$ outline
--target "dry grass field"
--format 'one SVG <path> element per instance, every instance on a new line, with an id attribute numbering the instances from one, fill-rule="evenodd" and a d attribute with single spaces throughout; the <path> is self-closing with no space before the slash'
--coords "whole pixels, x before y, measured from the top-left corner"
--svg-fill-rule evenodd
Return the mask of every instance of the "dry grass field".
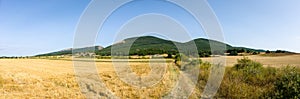
<path id="1" fill-rule="evenodd" d="M 85 98 L 80 89 L 77 83 L 75 78 L 75 74 L 72 61 L 60 60 L 36 59 L 0 59 L 0 99 L 25 98 Z M 131 86 L 119 79 L 119 78 L 115 72 L 111 62 L 98 62 L 96 63 L 100 78 L 104 81 L 106 87 L 118 97 L 123 98 L 156 98 L 161 97 L 169 92 L 174 85 L 176 81 L 178 70 L 175 68 L 168 68 L 171 66 L 168 64 L 166 65 L 168 70 L 165 71 L 163 76 L 160 81 L 160 79 L 158 79 L 159 82 L 153 86 L 142 88 Z M 134 62 L 129 64 L 133 72 L 140 76 L 147 75 L 151 70 L 148 62 Z M 146 96 L 148 97 L 141 97 Z"/>
<path id="2" fill-rule="evenodd" d="M 296 66 L 300 66 L 300 54 L 295 54 L 293 55 L 274 56 L 265 56 L 257 55 L 245 56 L 247 57 L 250 59 L 261 63 L 265 66 L 275 67 L 279 67 L 289 65 Z M 244 56 L 226 56 L 226 66 L 232 66 L 237 63 L 236 59 L 242 59 Z M 200 58 L 204 61 L 212 62 L 211 58 Z"/>
<path id="3" fill-rule="evenodd" d="M 0 99 L 33 98 L 84 98 L 86 97 L 82 94 L 76 79 L 73 65 L 73 61 L 62 60 L 34 59 L 0 59 Z M 165 96 L 173 87 L 178 79 L 179 70 L 173 66 L 172 62 L 165 64 L 166 70 L 167 71 L 163 71 L 164 74 L 159 81 L 159 82 L 152 86 L 148 87 L 139 87 L 133 86 L 121 80 L 115 72 L 112 63 L 107 60 L 97 60 L 96 64 L 99 76 L 103 81 L 106 87 L 116 96 L 122 98 L 157 98 Z M 288 56 L 278 56 L 274 57 L 262 56 L 247 56 L 251 59 L 260 62 L 265 66 L 272 66 L 276 67 L 289 65 L 300 66 L 300 55 L 290 55 Z M 156 69 L 154 68 L 150 68 L 149 63 L 145 62 L 138 62 L 140 61 L 130 62 L 130 66 L 132 71 L 139 76 L 143 76 L 147 75 L 151 73 L 151 69 Z M 227 66 L 231 66 L 235 64 L 237 59 L 243 58 L 243 56 L 226 56 Z M 195 89 L 190 98 L 198 97 L 201 92 Z M 203 61 L 210 61 L 210 58 L 202 58 Z M 99 92 L 104 96 L 103 93 Z"/>
<path id="4" fill-rule="evenodd" d="M 0 90 L 0 99 L 25 98 L 84 98 L 80 91 L 74 77 L 74 70 L 72 66 L 72 61 L 60 61 L 40 59 L 0 59 L 0 75 L 2 79 L 1 83 L 2 87 Z"/>

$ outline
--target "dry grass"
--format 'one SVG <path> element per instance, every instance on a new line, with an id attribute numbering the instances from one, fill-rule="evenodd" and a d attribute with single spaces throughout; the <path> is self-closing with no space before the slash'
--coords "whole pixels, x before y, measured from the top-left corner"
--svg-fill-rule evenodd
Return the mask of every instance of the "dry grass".
<path id="1" fill-rule="evenodd" d="M 0 99 L 21 98 L 84 98 L 86 97 L 82 94 L 74 75 L 75 75 L 72 61 L 64 60 L 31 59 L 0 59 Z M 96 64 L 99 74 L 98 76 L 103 80 L 106 87 L 118 97 L 123 98 L 159 98 L 168 94 L 173 87 L 178 79 L 179 70 L 173 66 L 173 63 L 169 62 L 164 65 L 167 69 L 162 78 L 158 83 L 152 86 L 140 88 L 140 87 L 133 86 L 121 80 L 116 73 L 113 66 L 109 59 L 105 60 L 97 60 Z M 300 55 L 290 55 L 288 56 L 279 56 L 275 57 L 259 56 L 247 56 L 251 59 L 260 62 L 265 66 L 272 66 L 276 67 L 289 65 L 300 66 Z M 130 66 L 132 71 L 140 77 L 148 75 L 152 72 L 148 62 L 140 62 L 145 60 L 130 60 Z M 233 64 L 236 64 L 236 60 L 244 57 L 242 56 L 226 56 L 227 66 L 233 66 Z M 201 91 L 204 87 L 200 85 L 200 88 L 195 90 L 194 91 L 190 98 L 199 98 Z M 210 58 L 202 58 L 203 61 L 210 61 Z M 201 85 L 205 85 L 205 82 L 200 84 Z"/>
<path id="2" fill-rule="evenodd" d="M 3 78 L 2 82 L 3 86 L 2 90 L 0 90 L 0 93 L 3 98 L 60 98 L 83 98 L 83 95 L 81 94 L 77 84 L 74 78 L 73 68 L 72 67 L 71 62 L 63 61 L 40 60 L 32 59 L 34 60 L 28 59 L 20 59 L 16 60 L 12 59 L 0 59 L 0 74 Z"/>
<path id="3" fill-rule="evenodd" d="M 168 70 L 165 75 L 161 80 L 161 81 L 153 86 L 148 87 L 140 88 L 136 86 L 132 86 L 129 84 L 121 80 L 115 72 L 111 69 L 107 71 L 100 71 L 100 77 L 104 80 L 106 87 L 112 91 L 117 96 L 123 98 L 159 98 L 167 94 L 173 87 L 176 81 L 177 75 L 174 75 L 174 73 L 171 73 L 171 70 Z M 148 65 L 147 67 L 147 63 L 135 63 L 131 64 L 132 71 L 136 73 L 139 76 L 143 76 L 147 75 L 150 71 L 150 69 Z M 142 68 L 141 66 L 145 66 L 147 68 Z M 168 67 L 170 66 L 169 64 Z M 171 69 L 173 68 L 168 68 Z"/>
<path id="4" fill-rule="evenodd" d="M 84 98 L 84 96 L 81 92 L 74 75 L 74 71 L 72 61 L 57 60 L 35 59 L 0 59 L 0 74 L 3 79 L 0 78 L 0 83 L 3 87 L 0 91 L 0 98 Z M 167 94 L 175 84 L 176 80 L 178 77 L 178 70 L 169 64 L 166 65 L 168 70 L 165 73 L 163 77 L 158 83 L 153 86 L 142 88 L 135 87 L 128 84 L 120 79 L 116 74 L 113 67 L 112 63 L 108 62 L 97 62 L 96 64 L 100 75 L 99 76 L 103 79 L 106 86 L 112 92 L 118 97 L 123 98 L 158 98 L 163 96 Z M 148 62 L 135 62 L 130 64 L 130 68 L 131 66 L 133 72 L 140 76 L 144 76 L 149 74 L 151 70 Z"/>
<path id="5" fill-rule="evenodd" d="M 275 56 L 265 56 L 257 55 L 245 56 L 247 57 L 252 60 L 262 63 L 263 65 L 267 67 L 267 66 L 274 67 L 278 67 L 290 65 L 300 67 L 300 55 L 298 54 L 296 54 L 294 55 Z M 232 66 L 237 63 L 237 59 L 242 59 L 244 56 L 226 56 L 226 66 Z M 204 61 L 212 62 L 211 58 L 200 58 Z"/>

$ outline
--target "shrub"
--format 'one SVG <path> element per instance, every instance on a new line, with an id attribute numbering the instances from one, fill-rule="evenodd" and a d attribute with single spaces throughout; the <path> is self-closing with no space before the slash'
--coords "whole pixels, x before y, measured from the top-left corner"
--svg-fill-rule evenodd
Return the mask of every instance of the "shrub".
<path id="1" fill-rule="evenodd" d="M 265 86 L 269 84 L 271 84 L 276 80 L 275 75 L 276 77 L 276 69 L 272 67 L 263 68 L 262 64 L 258 62 L 256 62 L 246 57 L 242 58 L 244 59 L 238 59 L 238 63 L 232 68 L 242 74 L 239 76 L 243 77 L 243 82 L 253 85 L 258 86 Z"/>
<path id="2" fill-rule="evenodd" d="M 195 68 L 197 66 L 201 65 L 202 64 L 202 60 L 200 59 L 192 59 L 185 61 L 185 63 L 180 66 L 182 70 L 191 70 Z"/>
<path id="3" fill-rule="evenodd" d="M 175 59 L 175 61 L 174 61 L 177 66 L 182 70 L 188 69 L 192 69 L 196 66 L 199 66 L 202 62 L 202 60 L 200 59 L 194 58 L 190 58 L 184 54 L 180 53 L 181 54 L 176 54 Z"/>
<path id="4" fill-rule="evenodd" d="M 185 62 L 188 61 L 188 58 L 185 54 L 179 53 L 180 54 L 176 54 L 175 59 L 175 64 L 179 65 L 183 65 L 181 64 Z"/>
<path id="5" fill-rule="evenodd" d="M 203 70 L 209 70 L 211 66 L 212 65 L 208 62 L 201 62 L 200 69 Z"/>
<path id="6" fill-rule="evenodd" d="M 274 86 L 274 91 L 272 92 L 270 92 L 269 97 L 275 98 L 279 99 L 277 98 L 295 99 L 298 99 L 300 96 L 300 72 L 295 69 L 297 68 L 288 66 L 287 67 L 283 69 L 283 73 L 284 73 L 281 77 L 276 80 Z"/>
<path id="7" fill-rule="evenodd" d="M 167 57 L 165 58 L 172 58 L 172 54 L 169 53 Z"/>
<path id="8" fill-rule="evenodd" d="M 228 54 L 231 56 L 237 56 L 238 54 L 238 52 L 234 50 L 235 51 L 232 51 Z"/>
<path id="9" fill-rule="evenodd" d="M 244 59 L 239 59 L 237 64 L 233 67 L 231 68 L 227 67 L 226 70 L 222 83 L 220 87 L 216 96 L 216 97 L 221 98 L 249 98 L 254 99 L 265 98 L 274 99 L 272 98 L 279 99 L 277 98 L 284 99 L 298 99 L 300 96 L 300 69 L 298 68 L 287 66 L 286 68 L 280 69 L 272 67 L 264 67 L 259 63 L 251 60 L 247 58 L 242 58 Z M 206 76 L 201 76 L 204 77 Z"/>
<path id="10" fill-rule="evenodd" d="M 252 60 L 247 57 L 242 58 L 244 59 L 240 59 L 236 60 L 238 61 L 238 63 L 234 65 L 234 67 L 236 70 L 245 69 L 249 71 L 249 69 L 251 73 L 251 69 L 253 69 L 262 68 L 262 64 L 258 62 L 256 62 Z"/>
<path id="11" fill-rule="evenodd" d="M 224 99 L 231 98 L 236 99 L 245 98 L 256 99 L 260 98 L 266 94 L 263 93 L 267 93 L 273 88 L 273 84 L 276 80 L 276 75 L 277 69 L 273 67 L 271 67 L 263 68 L 265 67 L 259 68 L 254 69 L 257 71 L 260 71 L 255 74 L 252 74 L 246 71 L 248 68 L 240 69 L 238 70 L 234 68 L 226 67 L 226 69 L 224 77 L 221 85 L 218 91 L 217 97 L 222 98 L 226 98 Z"/>
<path id="12" fill-rule="evenodd" d="M 252 55 L 256 55 L 261 53 L 260 52 L 253 52 Z"/>

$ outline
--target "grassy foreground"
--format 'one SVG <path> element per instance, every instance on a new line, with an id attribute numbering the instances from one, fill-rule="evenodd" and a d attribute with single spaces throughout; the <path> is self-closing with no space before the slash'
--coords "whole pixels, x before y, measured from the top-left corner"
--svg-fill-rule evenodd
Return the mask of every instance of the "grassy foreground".
<path id="1" fill-rule="evenodd" d="M 0 99 L 13 98 L 86 98 L 81 92 L 74 75 L 75 75 L 72 63 L 72 61 L 58 60 L 34 59 L 0 59 Z M 260 63 L 247 58 L 236 60 L 238 61 L 234 66 L 226 67 L 225 74 L 221 85 L 215 97 L 216 98 L 229 98 L 233 99 L 246 98 L 300 98 L 300 69 L 292 66 L 272 67 L 267 67 Z M 166 67 L 172 67 L 166 70 L 166 76 L 155 86 L 151 88 L 139 89 L 131 86 L 121 81 L 114 72 L 114 68 L 110 62 L 96 62 L 100 77 L 104 79 L 105 83 L 111 91 L 121 98 L 160 98 L 169 92 L 177 78 L 176 74 L 180 70 L 172 68 L 174 63 L 169 62 Z M 190 98 L 200 98 L 210 73 L 211 65 L 207 62 L 202 62 L 200 66 L 201 70 L 200 71 L 197 87 L 191 95 Z M 129 64 L 134 72 L 139 75 L 147 75 L 150 71 L 149 64 L 146 62 L 133 62 Z"/>
<path id="2" fill-rule="evenodd" d="M 222 98 L 232 98 L 236 99 L 245 98 L 255 99 L 262 98 L 269 98 L 273 99 L 274 98 L 297 99 L 300 97 L 300 69 L 296 67 L 290 66 L 286 66 L 278 68 L 272 67 L 264 67 L 261 63 L 251 60 L 247 58 L 237 60 L 239 61 L 232 67 L 226 67 L 226 71 L 221 85 L 215 97 Z M 209 69 L 203 69 L 203 73 L 200 74 L 199 78 L 199 82 L 204 81 L 205 83 L 209 73 Z M 207 66 L 202 64 L 202 68 Z M 199 85 L 199 89 L 202 85 Z"/>

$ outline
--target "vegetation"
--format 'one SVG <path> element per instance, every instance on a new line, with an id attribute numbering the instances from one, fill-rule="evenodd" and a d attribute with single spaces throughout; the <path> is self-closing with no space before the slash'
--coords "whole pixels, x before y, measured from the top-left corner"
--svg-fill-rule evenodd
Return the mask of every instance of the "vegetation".
<path id="1" fill-rule="evenodd" d="M 234 50 L 236 50 L 238 53 L 243 52 L 262 52 L 265 50 L 256 50 L 248 48 L 240 47 L 233 47 L 227 44 L 220 42 L 203 38 L 195 39 L 191 41 L 183 43 L 167 40 L 166 40 L 151 36 L 142 36 L 144 37 L 124 39 L 124 42 L 112 45 L 105 48 L 96 52 L 97 55 L 106 56 L 110 56 L 111 54 L 119 56 L 120 55 L 138 55 L 142 56 L 147 55 L 164 54 L 168 54 L 175 55 L 181 51 L 180 53 L 185 53 L 191 55 L 198 54 L 195 52 L 188 52 L 190 51 L 183 48 L 190 48 L 194 47 L 191 45 L 195 44 L 198 52 L 199 57 L 208 57 L 212 54 L 210 45 L 212 44 L 219 47 L 219 49 L 224 49 L 225 47 L 229 50 L 225 51 L 218 51 L 213 53 L 218 54 L 224 54 L 224 52 L 230 52 Z M 112 47 L 114 47 L 114 51 L 112 54 L 111 51 Z M 130 48 L 131 49 L 126 49 L 126 48 Z M 129 50 L 129 53 L 125 53 L 128 52 Z"/>
<path id="2" fill-rule="evenodd" d="M 300 96 L 300 74 L 299 70 L 296 69 L 298 68 L 288 66 L 282 70 L 283 74 L 278 78 L 277 79 L 275 82 L 274 88 L 274 92 L 269 93 L 269 97 L 275 98 L 278 99 L 283 98 L 294 99 L 298 99 Z"/>
<path id="3" fill-rule="evenodd" d="M 43 97 L 47 96 L 51 98 L 70 97 L 82 97 L 82 95 L 75 79 L 72 61 L 32 59 L 25 59 L 15 60 L 15 62 L 9 62 L 14 59 L 5 59 L 0 61 L 0 70 L 5 70 L 5 72 L 0 72 L 3 78 L 3 80 L 0 75 L 0 90 L 1 86 L 5 89 L 0 91 L 1 94 L 5 90 L 6 93 L 12 95 L 6 97 L 22 97 L 28 95 L 26 98 L 35 97 Z M 231 67 L 226 67 L 225 73 L 221 84 L 215 98 L 235 99 L 246 98 L 254 99 L 267 98 L 271 99 L 286 98 L 299 98 L 300 80 L 300 68 L 289 66 L 279 68 L 269 67 L 265 67 L 260 63 L 245 57 L 241 59 L 238 59 L 236 64 Z M 173 88 L 173 84 L 177 79 L 179 71 L 186 71 L 193 66 L 200 66 L 200 70 L 198 78 L 198 83 L 194 93 L 192 93 L 191 98 L 195 97 L 199 99 L 209 77 L 210 71 L 214 67 L 208 62 L 195 59 L 183 54 L 178 54 L 173 58 L 177 60 L 176 64 L 181 67 L 177 68 L 168 58 L 168 69 L 165 78 L 156 86 L 147 88 L 140 90 L 125 83 L 116 78 L 118 77 L 114 70 L 113 65 L 110 60 L 105 59 L 96 61 L 97 68 L 99 65 L 99 75 L 105 80 L 103 80 L 116 95 L 122 98 L 128 97 L 129 98 L 141 98 L 140 92 L 147 97 L 158 98 L 166 94 L 169 90 Z M 141 59 L 137 60 L 129 60 L 133 71 L 139 75 L 146 75 L 151 71 L 148 63 L 148 59 Z M 104 58 L 110 58 L 113 56 L 98 56 Z M 14 96 L 17 91 L 20 96 Z M 33 68 L 26 68 L 30 66 Z M 35 71 L 37 70 L 44 70 L 42 71 Z M 22 65 L 27 64 L 29 65 Z M 16 70 L 21 69 L 23 70 Z M 39 86 L 41 87 L 34 87 Z"/>
<path id="4" fill-rule="evenodd" d="M 238 52 L 236 51 L 231 51 L 229 55 L 230 56 L 237 56 L 238 54 Z"/>
<path id="5" fill-rule="evenodd" d="M 95 47 L 90 47 L 80 48 L 74 49 L 74 50 L 70 48 L 70 49 L 63 50 L 55 52 L 54 52 L 43 54 L 35 55 L 38 56 L 52 56 L 67 55 L 71 55 L 73 50 L 75 53 L 87 52 L 94 53 L 96 51 L 98 51 L 102 49 L 102 47 L 100 46 L 93 46 Z"/>
<path id="6" fill-rule="evenodd" d="M 243 47 L 234 47 L 228 44 L 223 43 L 218 41 L 201 38 L 195 39 L 188 42 L 183 42 L 185 43 L 168 40 L 166 40 L 159 38 L 151 36 L 141 36 L 143 37 L 138 37 L 130 38 L 126 39 L 120 43 L 114 44 L 105 48 L 103 48 L 100 46 L 87 47 L 74 49 L 74 50 L 70 49 L 53 52 L 44 54 L 36 55 L 37 57 L 42 56 L 50 56 L 71 55 L 73 50 L 76 54 L 77 56 L 81 54 L 81 57 L 85 57 L 86 55 L 91 56 L 96 54 L 96 56 L 128 56 L 135 55 L 142 56 L 149 55 L 166 54 L 170 55 L 166 58 L 171 58 L 171 56 L 175 55 L 180 52 L 180 53 L 184 53 L 188 55 L 197 55 L 197 54 L 201 57 L 210 57 L 212 54 L 217 55 L 222 55 L 227 52 L 229 56 L 236 56 L 240 54 L 238 53 L 242 53 L 248 55 L 256 55 L 261 53 L 262 52 L 266 52 L 266 56 L 276 56 L 282 54 L 295 54 L 292 52 L 280 50 L 272 51 L 267 50 L 267 51 L 263 50 L 247 48 Z M 216 49 L 224 49 L 226 46 L 226 50 L 217 50 L 213 52 L 211 52 L 211 45 L 217 46 L 216 47 Z M 195 44 L 197 49 L 197 53 L 196 51 L 192 52 L 185 48 L 190 48 L 194 47 L 193 44 Z M 111 52 L 112 48 L 113 47 L 114 47 L 114 51 L 113 53 Z"/>
<path id="7" fill-rule="evenodd" d="M 279 99 L 286 98 L 290 99 L 292 98 L 296 99 L 300 97 L 300 69 L 298 68 L 289 66 L 281 68 L 267 67 L 263 67 L 261 63 L 253 61 L 246 57 L 242 59 L 237 59 L 238 63 L 232 67 L 226 67 L 226 71 L 223 80 L 219 89 L 215 97 L 218 98 L 225 98 L 225 99 L 229 98 L 233 99 L 248 98 L 252 99 L 267 98 L 272 98 Z M 198 87 L 203 89 L 207 81 L 210 70 L 211 65 L 208 63 L 202 63 L 200 66 L 201 70 L 198 81 L 199 82 Z"/>
<path id="8" fill-rule="evenodd" d="M 249 70 L 258 69 L 262 68 L 262 64 L 249 59 L 250 58 L 245 57 L 242 59 L 238 59 L 237 61 L 239 62 L 232 68 L 235 68 L 237 70 Z"/>

